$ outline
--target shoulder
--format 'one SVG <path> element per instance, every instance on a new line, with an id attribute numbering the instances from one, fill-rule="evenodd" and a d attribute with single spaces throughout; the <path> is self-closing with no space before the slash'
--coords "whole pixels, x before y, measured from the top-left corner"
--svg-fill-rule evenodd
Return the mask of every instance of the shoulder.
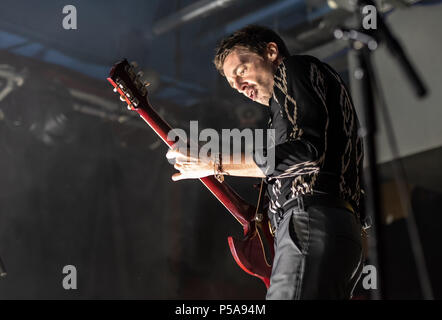
<path id="1" fill-rule="evenodd" d="M 308 85 L 311 81 L 312 76 L 316 75 L 320 70 L 324 70 L 324 63 L 315 57 L 308 55 L 293 55 L 289 57 L 284 59 L 278 67 L 276 71 L 274 79 L 275 83 L 279 84 L 284 87 L 287 87 L 303 85 Z"/>
<path id="2" fill-rule="evenodd" d="M 323 72 L 325 70 L 324 63 L 317 58 L 309 55 L 293 55 L 289 57 L 284 59 L 278 67 L 275 74 L 275 82 L 284 82 L 289 85 L 304 84 L 310 82 L 312 76 L 319 73 Z"/>
<path id="3" fill-rule="evenodd" d="M 308 67 L 313 64 L 316 65 L 321 66 L 324 64 L 319 59 L 313 56 L 309 55 L 293 55 L 283 60 L 284 65 L 288 68 L 297 68 Z"/>

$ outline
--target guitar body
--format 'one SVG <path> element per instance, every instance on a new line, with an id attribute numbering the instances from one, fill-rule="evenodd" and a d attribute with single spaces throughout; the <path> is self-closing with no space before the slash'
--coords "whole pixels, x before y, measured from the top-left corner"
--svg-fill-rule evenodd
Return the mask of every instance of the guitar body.
<path id="1" fill-rule="evenodd" d="M 243 228 L 243 238 L 239 240 L 232 237 L 228 237 L 228 243 L 232 254 L 237 264 L 246 272 L 261 279 L 268 289 L 270 283 L 271 267 L 274 255 L 273 241 L 273 237 L 270 231 L 269 222 L 267 215 L 260 212 L 261 204 L 258 209 L 244 200 L 229 186 L 225 182 L 221 183 L 212 176 L 199 179 L 225 207 L 240 224 Z M 107 79 L 114 88 L 114 91 L 119 93 L 121 99 L 127 103 L 129 109 L 136 111 L 140 116 L 170 148 L 175 142 L 167 139 L 168 132 L 172 129 L 158 114 L 150 105 L 147 98 L 147 90 L 145 86 L 135 74 L 134 68 L 129 64 L 127 60 L 122 60 L 113 66 Z"/>
<path id="2" fill-rule="evenodd" d="M 261 222 L 253 222 L 253 226 L 243 239 L 239 240 L 232 237 L 228 237 L 228 242 L 230 249 L 232 255 L 239 267 L 243 269 L 246 272 L 261 279 L 268 289 L 270 282 L 270 278 L 274 253 L 273 242 L 273 237 L 269 231 L 268 220 L 264 220 Z"/>

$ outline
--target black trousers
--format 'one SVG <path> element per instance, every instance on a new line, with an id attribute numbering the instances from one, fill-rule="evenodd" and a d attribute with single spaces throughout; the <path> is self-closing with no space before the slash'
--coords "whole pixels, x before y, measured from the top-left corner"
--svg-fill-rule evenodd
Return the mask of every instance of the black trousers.
<path id="1" fill-rule="evenodd" d="M 302 198 L 295 206 L 280 213 L 278 221 L 270 217 L 276 225 L 275 238 L 275 254 L 269 288 L 265 299 L 287 300 L 292 299 L 350 299 L 355 286 L 361 275 L 363 267 L 363 259 L 360 221 L 355 215 L 347 209 L 312 205 L 304 207 Z"/>

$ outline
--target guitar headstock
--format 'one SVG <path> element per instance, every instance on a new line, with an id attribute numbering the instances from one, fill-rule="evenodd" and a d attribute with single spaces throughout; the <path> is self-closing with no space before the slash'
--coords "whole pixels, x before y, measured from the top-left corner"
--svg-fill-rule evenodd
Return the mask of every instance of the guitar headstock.
<path id="1" fill-rule="evenodd" d="M 143 75 L 142 71 L 137 72 L 135 63 L 130 63 L 125 59 L 124 59 L 113 66 L 107 79 L 114 88 L 113 91 L 120 94 L 120 100 L 127 102 L 128 109 L 133 110 L 142 107 L 142 104 L 147 102 L 147 87 L 150 84 L 141 79 Z"/>

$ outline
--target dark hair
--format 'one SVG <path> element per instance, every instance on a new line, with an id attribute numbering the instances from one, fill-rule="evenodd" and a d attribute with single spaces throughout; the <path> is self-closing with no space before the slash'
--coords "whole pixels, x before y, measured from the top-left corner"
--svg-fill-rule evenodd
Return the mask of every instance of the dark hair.
<path id="1" fill-rule="evenodd" d="M 257 25 L 249 25 L 235 32 L 221 41 L 217 47 L 215 56 L 213 61 L 217 70 L 224 76 L 223 69 L 223 65 L 226 57 L 236 48 L 244 48 L 261 56 L 265 56 L 265 51 L 269 42 L 276 42 L 280 55 L 285 58 L 291 56 L 284 42 L 278 34 L 269 28 Z"/>

